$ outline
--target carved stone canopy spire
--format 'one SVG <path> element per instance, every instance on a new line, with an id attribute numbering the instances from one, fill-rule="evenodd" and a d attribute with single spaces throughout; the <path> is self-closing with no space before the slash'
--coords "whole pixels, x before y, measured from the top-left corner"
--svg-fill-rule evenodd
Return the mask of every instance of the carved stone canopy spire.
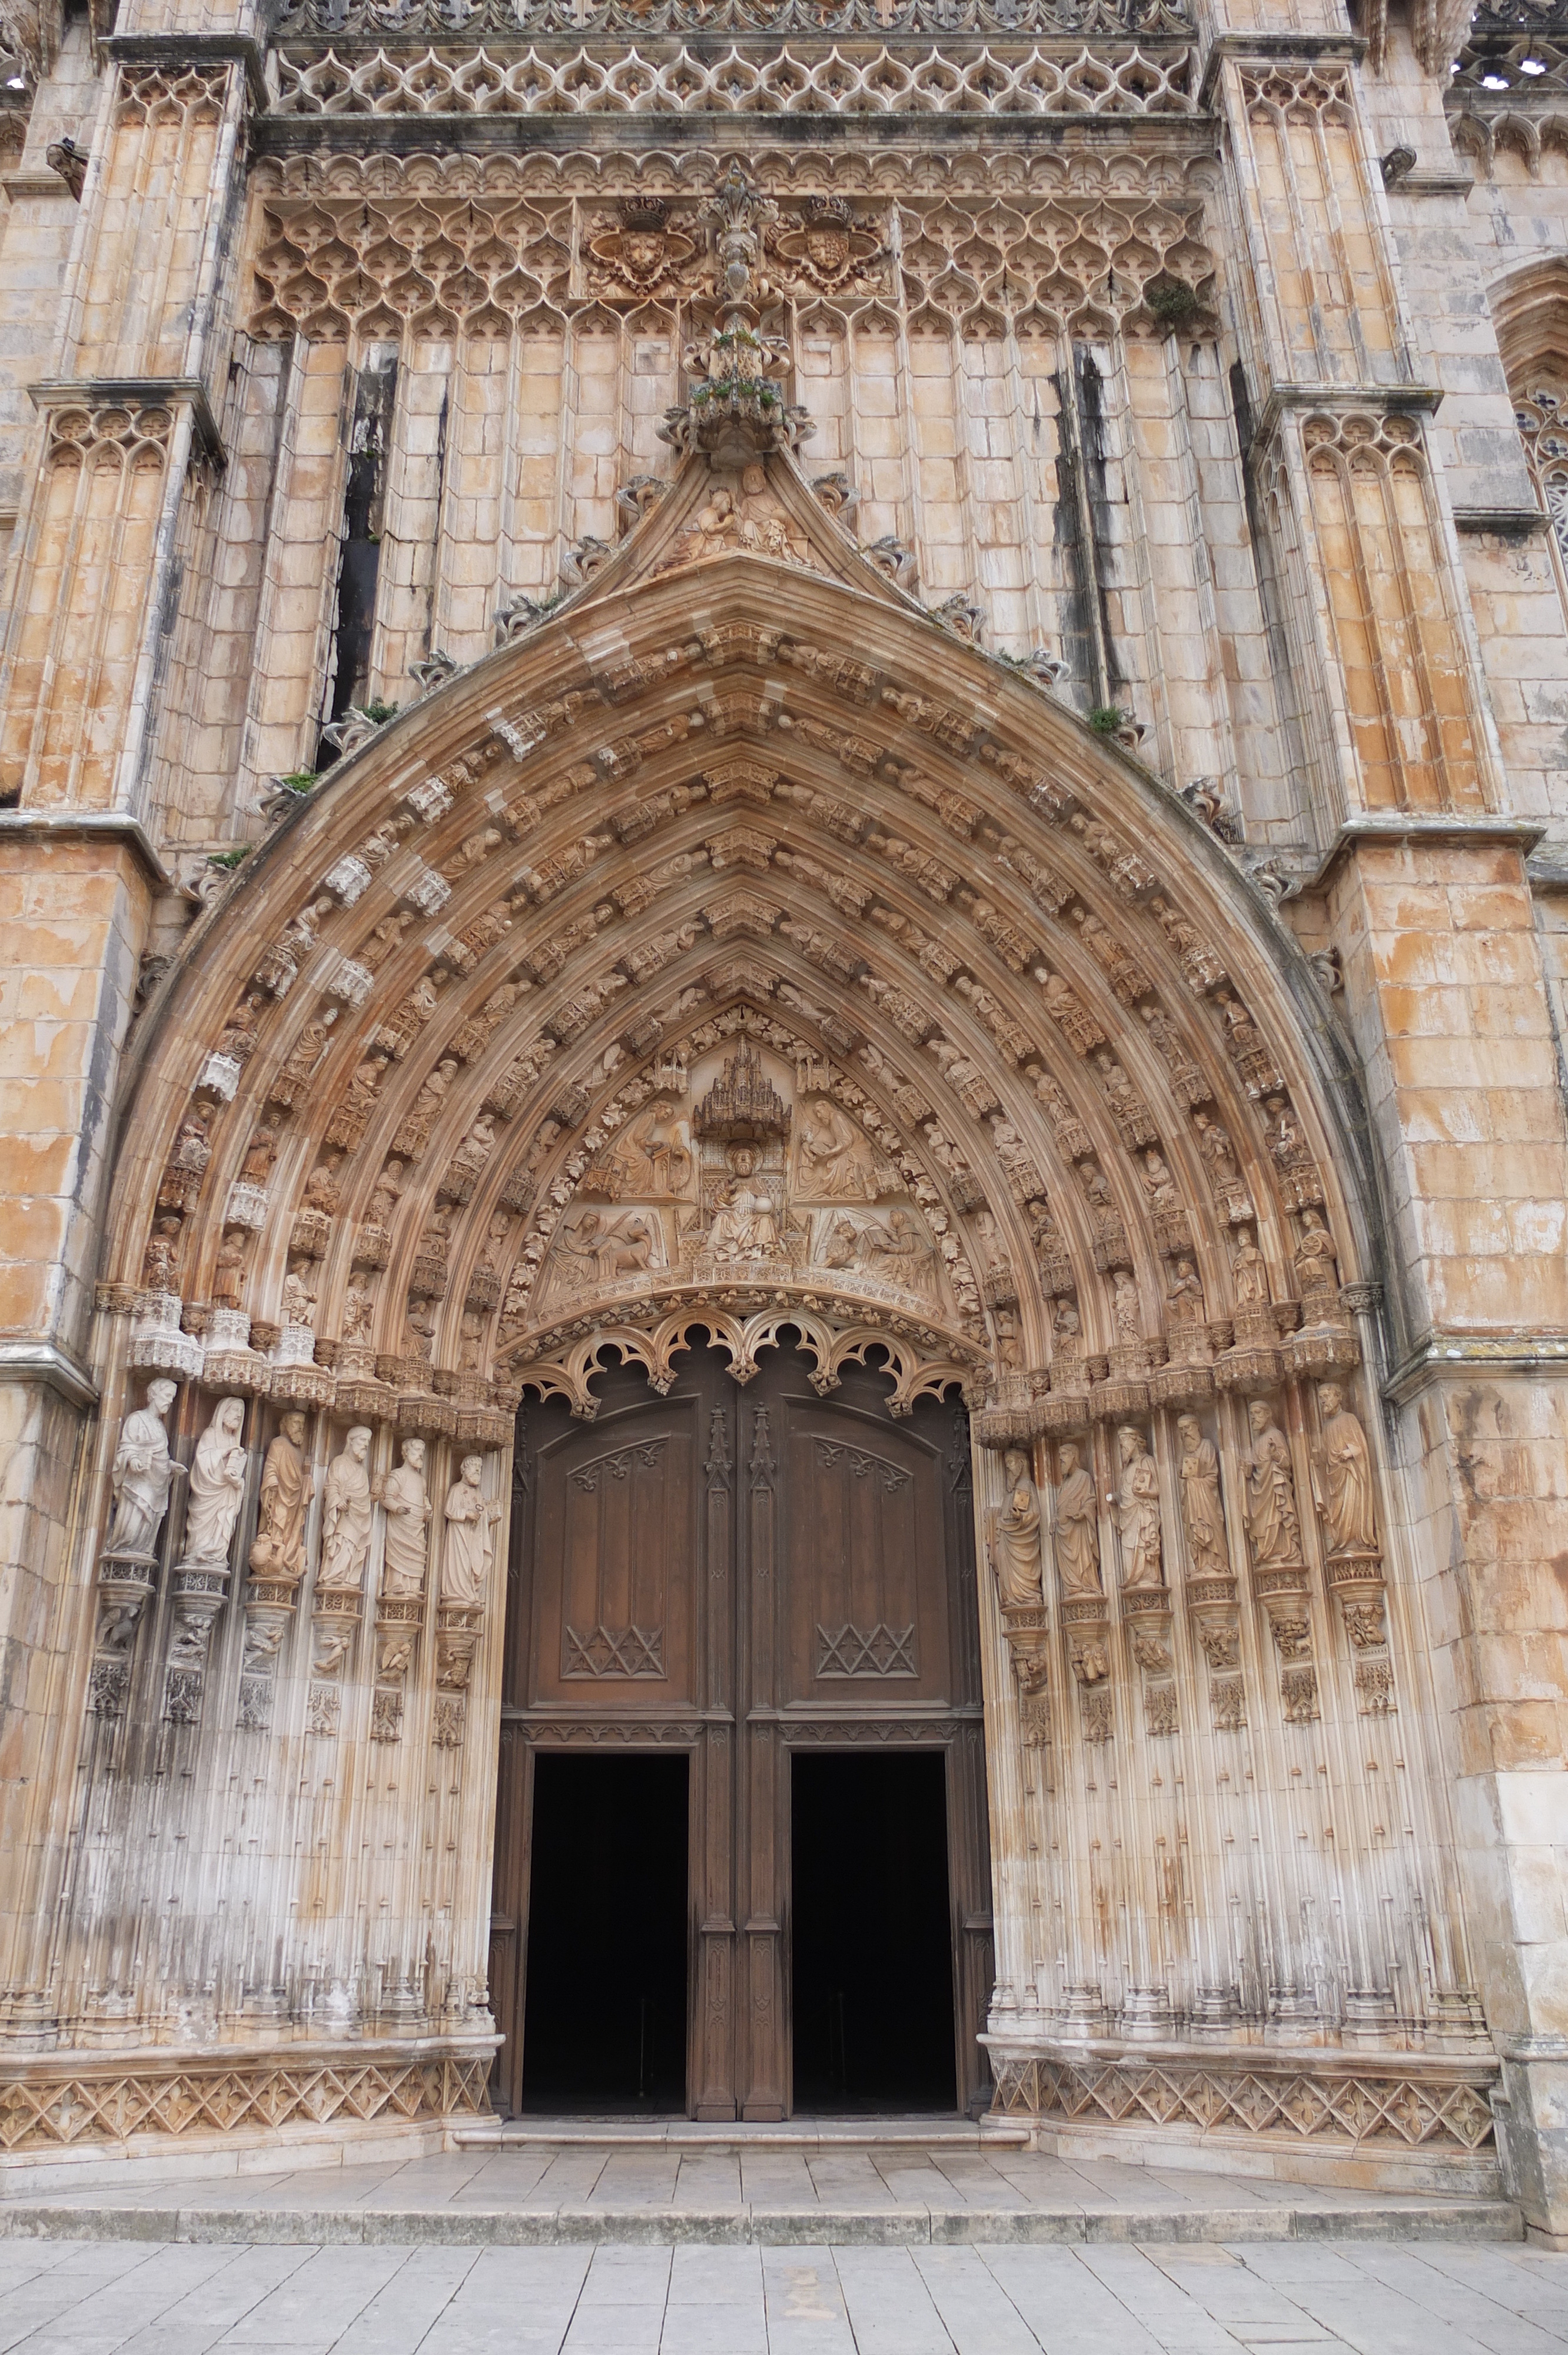
<path id="1" fill-rule="evenodd" d="M 726 1063 L 722 1073 L 695 1108 L 693 1124 L 698 1136 L 729 1142 L 759 1144 L 788 1135 L 791 1114 L 768 1080 L 758 1054 L 748 1040 L 743 1039 L 736 1055 Z"/>

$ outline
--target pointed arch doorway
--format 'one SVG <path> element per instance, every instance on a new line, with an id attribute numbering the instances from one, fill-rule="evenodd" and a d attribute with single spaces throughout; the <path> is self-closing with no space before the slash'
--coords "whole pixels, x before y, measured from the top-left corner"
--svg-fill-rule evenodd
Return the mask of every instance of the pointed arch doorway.
<path id="1" fill-rule="evenodd" d="M 980 2109 L 990 2097 L 981 2032 L 991 1986 L 991 1922 L 967 1414 L 955 1401 L 927 1399 L 895 1420 L 877 1372 L 853 1365 L 826 1397 L 812 1391 L 807 1358 L 787 1346 L 768 1352 L 744 1390 L 696 1335 L 678 1379 L 662 1397 L 630 1366 L 599 1378 L 597 1418 L 573 1421 L 562 1401 L 525 1407 L 519 1427 L 503 1710 L 491 1985 L 502 2046 L 497 2091 L 505 2108 L 664 2109 L 707 2119 L 779 2119 L 806 2109 Z"/>

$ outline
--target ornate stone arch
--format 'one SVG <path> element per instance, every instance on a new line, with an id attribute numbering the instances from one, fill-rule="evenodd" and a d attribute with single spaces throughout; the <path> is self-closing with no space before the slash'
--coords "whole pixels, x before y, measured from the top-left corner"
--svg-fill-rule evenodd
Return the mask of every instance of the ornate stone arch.
<path id="1" fill-rule="evenodd" d="M 1048 1209 L 1083 1300 L 1087 1339 L 1110 1346 L 1095 1298 L 1116 1217 L 1159 1332 L 1154 1275 L 1183 1214 L 1217 1321 L 1228 1293 L 1227 1232 L 1255 1221 L 1280 1305 L 1291 1297 L 1302 1210 L 1323 1209 L 1348 1282 L 1374 1276 L 1376 1215 L 1349 1060 L 1304 956 L 1224 850 L 1181 804 L 1042 690 L 957 641 L 840 541 L 839 581 L 800 560 L 800 524 L 780 500 L 779 563 L 747 550 L 694 569 L 705 506 L 692 481 L 559 613 L 376 733 L 249 858 L 196 925 L 133 1041 L 106 1284 L 138 1292 L 155 1210 L 180 1217 L 180 1294 L 206 1303 L 230 1210 L 249 1226 L 246 1313 L 276 1325 L 291 1259 L 321 1269 L 315 1331 L 328 1341 L 354 1267 L 353 1239 L 388 1156 L 408 1166 L 376 1294 L 376 1352 L 397 1355 L 396 1314 L 452 1154 L 483 1119 L 448 1259 L 444 1343 L 490 1214 L 528 1195 L 530 1220 L 655 1084 L 658 1059 L 732 1014 L 786 1058 L 820 1057 L 828 1091 L 900 1143 L 958 1233 L 984 1200 L 1008 1239 L 1033 1364 L 1048 1369 L 1052 1349 L 1029 1272 L 1030 1205 Z M 344 1154 L 328 1228 L 291 1250 L 311 1175 L 332 1151 Z M 519 1326 L 495 1314 L 483 1370 L 518 1360 Z M 1228 1132 L 1234 1181 L 1203 1138 L 1219 1123 Z M 1150 1149 L 1167 1162 L 1176 1201 L 1151 1182 Z"/>

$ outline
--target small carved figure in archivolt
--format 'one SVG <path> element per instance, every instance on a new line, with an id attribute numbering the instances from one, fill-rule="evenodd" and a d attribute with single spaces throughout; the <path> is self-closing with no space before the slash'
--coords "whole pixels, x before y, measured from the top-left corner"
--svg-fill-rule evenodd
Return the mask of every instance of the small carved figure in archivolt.
<path id="1" fill-rule="evenodd" d="M 1163 1587 L 1162 1535 L 1158 1468 L 1141 1432 L 1128 1424 L 1118 1432 L 1118 1449 L 1121 1476 L 1117 1516 L 1122 1541 L 1122 1582 L 1124 1590 L 1150 1590 Z"/>
<path id="2" fill-rule="evenodd" d="M 1261 1569 L 1298 1565 L 1302 1560 L 1299 1518 L 1288 1440 L 1275 1421 L 1270 1406 L 1264 1400 L 1254 1400 L 1247 1410 L 1252 1445 L 1246 1463 L 1246 1527 L 1255 1567 Z"/>
<path id="3" fill-rule="evenodd" d="M 1232 1263 L 1235 1304 L 1245 1307 L 1265 1305 L 1270 1301 L 1270 1291 L 1266 1263 L 1249 1229 L 1244 1227 L 1238 1231 Z"/>
<path id="4" fill-rule="evenodd" d="M 1067 1442 L 1061 1446 L 1058 1458 L 1059 1484 L 1056 1498 L 1055 1556 L 1063 1593 L 1069 1600 L 1103 1595 L 1097 1518 L 1097 1499 L 1093 1474 L 1082 1462 L 1077 1445 Z"/>
<path id="5" fill-rule="evenodd" d="M 443 1604 L 469 1608 L 482 1607 L 486 1604 L 494 1550 L 494 1529 L 503 1513 L 500 1502 L 485 1498 L 482 1487 L 483 1468 L 482 1457 L 471 1455 L 462 1460 L 459 1480 L 450 1487 L 444 1508 L 445 1534 L 440 1574 L 440 1599 Z"/>
<path id="6" fill-rule="evenodd" d="M 428 1497 L 424 1473 L 426 1444 L 418 1438 L 409 1438 L 400 1444 L 400 1463 L 379 1482 L 377 1496 L 387 1518 L 382 1596 L 404 1601 L 419 1597 L 423 1590 L 428 1564 L 428 1529 L 433 1510 Z"/>
<path id="7" fill-rule="evenodd" d="M 1004 1456 L 1006 1503 L 991 1516 L 991 1554 L 1002 1604 L 1016 1606 L 1041 1603 L 1043 1588 L 1041 1543 L 1042 1514 L 1038 1491 L 1031 1474 L 1028 1456 L 1021 1450 L 1008 1450 Z"/>
<path id="8" fill-rule="evenodd" d="M 104 1552 L 123 1559 L 151 1559 L 167 1508 L 173 1475 L 165 1422 L 177 1395 L 177 1385 L 170 1380 L 156 1380 L 149 1385 L 144 1405 L 124 1417 L 113 1460 L 111 1476 L 114 1513 Z"/>
<path id="9" fill-rule="evenodd" d="M 1187 1538 L 1191 1572 L 1194 1578 L 1204 1579 L 1228 1575 L 1230 1571 L 1221 1492 L 1221 1472 L 1217 1451 L 1194 1415 L 1181 1414 L 1177 1425 L 1181 1446 L 1179 1474 L 1183 1523 Z"/>
<path id="10" fill-rule="evenodd" d="M 324 1484 L 321 1564 L 316 1594 L 356 1594 L 361 1591 L 371 1542 L 373 1498 L 367 1465 L 372 1435 L 368 1426 L 355 1426 L 347 1432 L 343 1451 L 329 1463 Z"/>
<path id="11" fill-rule="evenodd" d="M 1337 1295 L 1339 1277 L 1336 1246 L 1319 1210 L 1308 1206 L 1302 1213 L 1303 1233 L 1295 1255 L 1295 1265 L 1304 1304 Z"/>
<path id="12" fill-rule="evenodd" d="M 236 1397 L 221 1400 L 196 1444 L 190 1474 L 190 1489 L 183 1550 L 184 1562 L 225 1565 L 243 1495 L 248 1457 L 241 1438 L 245 1412 L 244 1400 Z"/>
<path id="13" fill-rule="evenodd" d="M 305 1570 L 305 1529 L 311 1489 L 303 1452 L 306 1433 L 305 1417 L 296 1410 L 283 1414 L 279 1431 L 267 1449 L 260 1482 L 257 1531 L 249 1550 L 249 1563 L 252 1575 L 266 1580 L 298 1582 Z"/>

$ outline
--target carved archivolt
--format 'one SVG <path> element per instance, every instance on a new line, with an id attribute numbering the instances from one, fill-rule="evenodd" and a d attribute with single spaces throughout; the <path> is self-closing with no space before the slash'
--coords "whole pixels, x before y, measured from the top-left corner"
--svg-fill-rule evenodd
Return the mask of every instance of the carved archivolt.
<path id="1" fill-rule="evenodd" d="M 457 683 L 338 776 L 267 857 L 250 864 L 177 986 L 181 1010 L 141 1120 L 116 1265 L 141 1366 L 320 1404 L 335 1385 L 347 1412 L 479 1435 L 510 1396 L 531 1344 L 600 1297 L 646 1296 L 652 1332 L 678 1295 L 758 1294 L 858 1302 L 916 1359 L 984 1369 L 997 1399 L 1086 1399 L 1108 1380 L 1119 1404 L 1238 1379 L 1254 1390 L 1301 1358 L 1351 1350 L 1334 1283 L 1304 1293 L 1308 1215 L 1327 1209 L 1342 1277 L 1356 1251 L 1297 1043 L 1266 1028 L 1269 984 L 1256 947 L 1161 866 L 1190 858 L 1190 826 L 1130 783 L 1049 699 L 937 630 L 857 559 L 779 457 L 758 466 L 755 502 L 810 544 L 780 606 L 773 567 L 691 529 L 706 470 L 686 477 L 566 616 Z M 695 1135 L 695 1108 L 745 1049 L 800 1129 L 757 1142 Z M 738 1251 L 733 1199 L 767 1196 L 767 1248 Z"/>

